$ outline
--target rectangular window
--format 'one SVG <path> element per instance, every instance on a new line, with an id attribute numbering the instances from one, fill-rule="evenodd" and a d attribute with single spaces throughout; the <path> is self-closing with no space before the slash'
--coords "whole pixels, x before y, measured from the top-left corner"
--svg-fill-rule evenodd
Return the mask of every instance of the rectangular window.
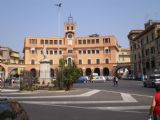
<path id="1" fill-rule="evenodd" d="M 44 40 L 40 40 L 42 41 L 39 43 L 44 44 Z"/>
<path id="2" fill-rule="evenodd" d="M 50 60 L 50 64 L 53 65 L 53 60 Z"/>
<path id="3" fill-rule="evenodd" d="M 49 44 L 52 45 L 53 44 L 53 40 L 49 40 Z"/>
<path id="4" fill-rule="evenodd" d="M 88 39 L 87 42 L 87 44 L 90 44 L 90 39 Z"/>
<path id="5" fill-rule="evenodd" d="M 37 39 L 30 39 L 30 43 L 33 44 L 37 44 Z"/>
<path id="6" fill-rule="evenodd" d="M 83 40 L 83 44 L 86 44 L 86 40 Z"/>
<path id="7" fill-rule="evenodd" d="M 54 44 L 57 45 L 58 43 L 58 41 L 56 40 L 54 40 Z"/>
<path id="8" fill-rule="evenodd" d="M 50 55 L 53 55 L 53 50 L 50 50 Z"/>
<path id="9" fill-rule="evenodd" d="M 59 40 L 59 45 L 62 45 L 62 40 Z"/>
<path id="10" fill-rule="evenodd" d="M 151 54 L 155 54 L 155 47 L 151 47 Z"/>
<path id="11" fill-rule="evenodd" d="M 110 43 L 110 38 L 104 38 L 103 41 L 105 43 Z"/>
<path id="12" fill-rule="evenodd" d="M 79 50 L 79 54 L 82 54 L 82 52 L 83 51 Z"/>
<path id="13" fill-rule="evenodd" d="M 157 37 L 160 37 L 160 29 L 158 29 L 157 32 Z"/>
<path id="14" fill-rule="evenodd" d="M 96 59 L 96 64 L 100 64 L 100 59 Z"/>
<path id="15" fill-rule="evenodd" d="M 99 44 L 99 39 L 96 39 L 96 44 Z"/>
<path id="16" fill-rule="evenodd" d="M 68 50 L 68 53 L 72 53 L 73 51 L 72 50 Z"/>
<path id="17" fill-rule="evenodd" d="M 48 44 L 48 40 L 45 40 L 45 44 Z"/>
<path id="18" fill-rule="evenodd" d="M 31 54 L 35 54 L 37 52 L 35 50 L 31 50 Z"/>
<path id="19" fill-rule="evenodd" d="M 105 59 L 105 63 L 108 64 L 109 62 L 109 60 L 107 59 Z"/>
<path id="20" fill-rule="evenodd" d="M 83 54 L 86 54 L 86 50 L 83 50 Z"/>
<path id="21" fill-rule="evenodd" d="M 95 50 L 92 50 L 92 54 L 95 54 Z"/>
<path id="22" fill-rule="evenodd" d="M 146 39 L 146 43 L 149 43 L 149 39 L 147 35 Z"/>
<path id="23" fill-rule="evenodd" d="M 146 56 L 150 55 L 149 54 L 149 49 L 146 49 Z"/>
<path id="24" fill-rule="evenodd" d="M 91 54 L 91 50 L 87 50 L 88 54 Z"/>
<path id="25" fill-rule="evenodd" d="M 80 58 L 79 63 L 80 64 L 82 64 L 82 60 Z"/>
<path id="26" fill-rule="evenodd" d="M 59 50 L 59 55 L 63 54 L 62 53 L 62 50 Z"/>
<path id="27" fill-rule="evenodd" d="M 57 50 L 56 51 L 55 49 L 54 54 L 57 55 Z"/>
<path id="28" fill-rule="evenodd" d="M 35 60 L 32 59 L 31 62 L 32 66 L 33 65 L 35 64 Z"/>
<path id="29" fill-rule="evenodd" d="M 92 44 L 95 44 L 95 40 L 93 38 L 92 40 Z"/>
<path id="30" fill-rule="evenodd" d="M 99 54 L 99 50 L 96 50 L 96 54 Z"/>
<path id="31" fill-rule="evenodd" d="M 82 44 L 82 41 L 80 40 L 78 40 L 78 44 Z"/>
<path id="32" fill-rule="evenodd" d="M 88 59 L 88 64 L 91 64 L 91 59 Z"/>
<path id="33" fill-rule="evenodd" d="M 154 40 L 154 33 L 152 33 L 152 40 Z"/>

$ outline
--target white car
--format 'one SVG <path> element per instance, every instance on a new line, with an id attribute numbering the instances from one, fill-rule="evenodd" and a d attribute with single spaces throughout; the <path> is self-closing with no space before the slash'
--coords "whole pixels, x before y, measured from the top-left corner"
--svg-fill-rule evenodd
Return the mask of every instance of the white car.
<path id="1" fill-rule="evenodd" d="M 106 82 L 106 80 L 104 76 L 98 76 L 92 79 L 91 78 L 91 82 Z"/>

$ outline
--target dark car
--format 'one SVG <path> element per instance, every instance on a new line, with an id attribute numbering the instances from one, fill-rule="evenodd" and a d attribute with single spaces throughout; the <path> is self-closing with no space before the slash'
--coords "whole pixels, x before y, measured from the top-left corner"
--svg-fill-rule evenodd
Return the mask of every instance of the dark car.
<path id="1" fill-rule="evenodd" d="M 22 107 L 16 100 L 10 99 L 0 99 L 0 120 L 29 120 L 28 116 L 24 109 Z"/>
<path id="2" fill-rule="evenodd" d="M 151 74 L 148 79 L 144 80 L 143 82 L 143 86 L 146 87 L 155 87 L 155 86 L 160 84 L 160 74 Z"/>

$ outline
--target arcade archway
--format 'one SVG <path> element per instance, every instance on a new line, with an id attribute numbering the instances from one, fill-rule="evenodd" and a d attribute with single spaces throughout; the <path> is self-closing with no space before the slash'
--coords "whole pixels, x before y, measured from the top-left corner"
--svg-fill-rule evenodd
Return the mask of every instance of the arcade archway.
<path id="1" fill-rule="evenodd" d="M 92 75 L 91 74 L 92 72 L 90 68 L 86 68 L 86 76 Z"/>
<path id="2" fill-rule="evenodd" d="M 94 71 L 94 73 L 98 73 L 99 76 L 100 74 L 100 68 L 95 68 Z"/>
<path id="3" fill-rule="evenodd" d="M 103 76 L 108 76 L 109 74 L 109 69 L 107 68 L 103 68 Z"/>

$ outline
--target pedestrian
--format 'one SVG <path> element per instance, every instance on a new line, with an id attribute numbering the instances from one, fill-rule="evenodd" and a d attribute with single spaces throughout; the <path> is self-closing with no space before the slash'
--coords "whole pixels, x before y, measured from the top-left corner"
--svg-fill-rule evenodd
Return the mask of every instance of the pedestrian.
<path id="1" fill-rule="evenodd" d="M 114 76 L 113 81 L 114 86 L 118 86 L 118 77 L 116 76 Z"/>
<path id="2" fill-rule="evenodd" d="M 149 113 L 149 116 L 152 116 L 152 119 L 155 120 L 160 120 L 160 84 L 158 85 L 156 85 L 156 93 L 154 94 L 152 102 Z"/>
<path id="3" fill-rule="evenodd" d="M 148 77 L 145 73 L 144 79 L 147 80 Z"/>

